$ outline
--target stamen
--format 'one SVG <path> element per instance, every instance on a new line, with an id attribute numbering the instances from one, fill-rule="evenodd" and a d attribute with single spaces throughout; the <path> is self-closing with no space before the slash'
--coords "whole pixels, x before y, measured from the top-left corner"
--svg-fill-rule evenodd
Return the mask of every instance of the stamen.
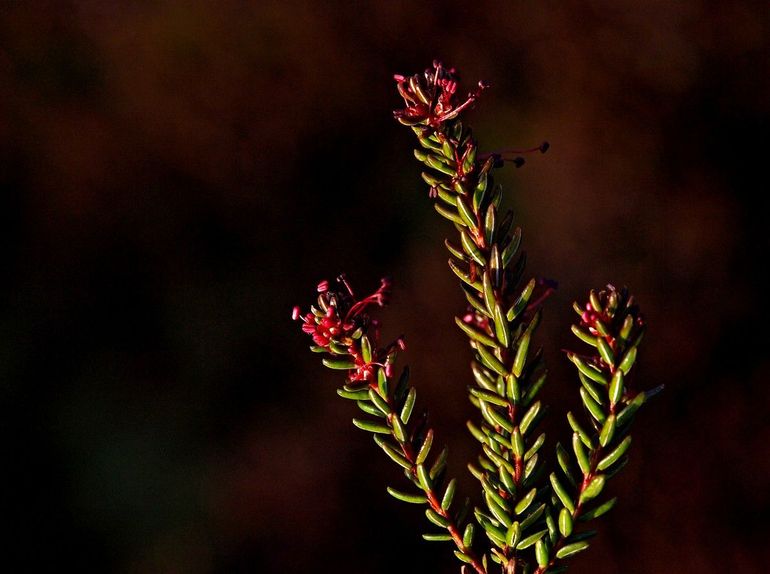
<path id="1" fill-rule="evenodd" d="M 340 274 L 337 279 L 337 281 L 343 284 L 351 297 L 355 298 L 354 292 L 347 281 L 345 274 Z"/>

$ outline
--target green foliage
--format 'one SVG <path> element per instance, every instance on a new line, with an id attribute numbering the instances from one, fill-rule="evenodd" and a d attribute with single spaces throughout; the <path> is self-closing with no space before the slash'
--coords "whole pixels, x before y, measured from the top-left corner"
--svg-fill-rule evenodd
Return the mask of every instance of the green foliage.
<path id="1" fill-rule="evenodd" d="M 318 306 L 302 318 L 304 330 L 314 338 L 313 352 L 324 352 L 323 365 L 348 372 L 347 382 L 337 393 L 352 402 L 368 417 L 352 419 L 355 426 L 371 434 L 376 444 L 403 470 L 409 490 L 386 489 L 397 500 L 424 506 L 431 530 L 422 535 L 425 540 L 451 542 L 464 571 L 544 574 L 565 570 L 564 560 L 586 550 L 595 531 L 581 527 L 612 509 L 616 499 L 602 499 L 607 481 L 626 464 L 631 441 L 630 430 L 637 411 L 655 392 L 638 392 L 629 383 L 645 328 L 637 307 L 627 290 L 607 286 L 603 291 L 591 291 L 586 304 L 574 306 L 580 320 L 571 329 L 588 351 L 566 353 L 575 366 L 584 415 L 566 414 L 572 433 L 568 448 L 556 443 L 555 465 L 543 453 L 546 436 L 536 430 L 547 409 L 537 397 L 547 377 L 542 353 L 532 342 L 542 317 L 541 304 L 554 287 L 535 278 L 523 282 L 526 255 L 520 251 L 522 234 L 509 209 L 501 218 L 502 188 L 494 183 L 494 173 L 507 159 L 497 154 L 481 155 L 470 130 L 459 121 L 460 113 L 476 100 L 485 86 L 481 85 L 460 105 L 455 101 L 456 81 L 454 74 L 437 64 L 423 76 L 395 77 L 406 108 L 394 113 L 400 122 L 412 127 L 419 145 L 413 155 L 427 167 L 422 175 L 439 214 L 452 223 L 459 237 L 445 240 L 451 270 L 459 279 L 469 309 L 454 320 L 468 340 L 472 353 L 469 399 L 479 416 L 466 426 L 480 445 L 478 459 L 467 467 L 479 483 L 482 504 L 471 510 L 469 501 L 456 505 L 456 479 L 446 476 L 447 449 L 434 449 L 434 432 L 425 413 L 415 417 L 416 393 L 406 368 L 395 382 L 392 367 L 403 344 L 399 341 L 383 348 L 378 346 L 377 334 L 366 311 L 368 306 L 384 304 L 390 286 L 385 281 L 376 293 L 358 302 L 343 277 L 339 282 L 345 289 L 331 289 L 326 281 L 319 286 Z M 479 527 L 486 538 L 474 540 Z"/>

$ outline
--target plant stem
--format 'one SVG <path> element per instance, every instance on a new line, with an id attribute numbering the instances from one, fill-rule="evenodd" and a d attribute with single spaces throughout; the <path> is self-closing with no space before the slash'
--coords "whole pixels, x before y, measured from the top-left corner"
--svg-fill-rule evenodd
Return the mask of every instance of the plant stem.
<path id="1" fill-rule="evenodd" d="M 471 565 L 478 574 L 487 574 L 486 570 L 478 557 L 471 547 L 465 545 L 463 541 L 462 536 L 454 519 L 449 511 L 443 509 L 439 500 L 439 496 L 433 487 L 427 489 L 423 488 L 429 506 L 435 512 L 448 522 L 447 526 L 445 527 L 459 551 L 469 557 Z M 417 466 L 415 448 L 409 441 L 400 441 L 393 432 L 392 436 L 398 443 L 404 456 L 412 465 L 409 472 L 418 484 L 417 475 Z M 394 411 L 387 418 L 389 427 L 393 428 L 392 417 L 398 416 Z M 395 411 L 392 400 L 389 396 L 387 401 L 392 410 Z M 377 385 L 370 386 L 377 392 Z"/>

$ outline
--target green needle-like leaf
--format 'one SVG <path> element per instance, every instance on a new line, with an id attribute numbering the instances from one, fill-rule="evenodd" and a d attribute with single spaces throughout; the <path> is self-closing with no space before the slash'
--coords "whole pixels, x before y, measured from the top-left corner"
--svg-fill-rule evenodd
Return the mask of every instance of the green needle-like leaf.
<path id="1" fill-rule="evenodd" d="M 398 417 L 393 414 L 388 417 L 393 429 L 393 434 L 400 443 L 405 443 L 407 440 L 406 430 Z"/>
<path id="2" fill-rule="evenodd" d="M 356 404 L 361 410 L 369 414 L 378 418 L 385 419 L 386 415 L 379 409 L 369 401 L 368 392 L 367 393 L 367 398 L 364 402 L 364 400 L 357 401 Z"/>
<path id="3" fill-rule="evenodd" d="M 470 393 L 474 396 L 478 398 L 488 402 L 499 406 L 508 407 L 510 403 L 507 399 L 500 396 L 493 392 L 475 388 L 471 388 Z"/>
<path id="4" fill-rule="evenodd" d="M 541 433 L 532 445 L 529 450 L 525 453 L 524 458 L 525 461 L 535 456 L 539 449 L 541 448 L 545 441 L 546 436 L 545 433 Z"/>
<path id="5" fill-rule="evenodd" d="M 608 381 L 606 377 L 602 372 L 579 356 L 573 353 L 568 353 L 568 357 L 576 366 L 580 372 L 590 379 L 596 382 L 606 386 Z"/>
<path id="6" fill-rule="evenodd" d="M 572 445 L 575 456 L 581 471 L 586 476 L 590 471 L 590 463 L 588 454 L 583 443 L 580 439 L 578 433 L 573 433 L 572 441 Z"/>
<path id="7" fill-rule="evenodd" d="M 609 344 L 605 338 L 599 337 L 596 342 L 597 342 L 597 349 L 603 361 L 608 365 L 614 365 L 614 354 Z"/>
<path id="8" fill-rule="evenodd" d="M 391 434 L 391 430 L 388 426 L 374 422 L 361 419 L 355 419 L 355 418 L 351 420 L 355 426 L 363 430 L 374 433 L 383 434 Z"/>
<path id="9" fill-rule="evenodd" d="M 432 168 L 442 173 L 451 177 L 455 177 L 457 175 L 456 171 L 452 169 L 447 165 L 438 157 L 429 153 L 426 159 L 426 163 Z"/>
<path id="10" fill-rule="evenodd" d="M 589 543 L 585 541 L 581 541 L 571 544 L 567 545 L 558 550 L 556 554 L 557 558 L 561 559 L 569 557 L 574 555 L 588 548 Z"/>
<path id="11" fill-rule="evenodd" d="M 337 394 L 341 397 L 347 399 L 359 401 L 360 400 L 368 400 L 368 389 L 354 390 L 354 391 L 343 389 L 338 389 Z"/>
<path id="12" fill-rule="evenodd" d="M 594 400 L 585 388 L 581 386 L 580 390 L 580 394 L 584 405 L 593 418 L 600 423 L 604 422 L 606 418 L 605 414 L 598 402 Z"/>
<path id="13" fill-rule="evenodd" d="M 542 402 L 538 401 L 533 404 L 530 407 L 522 418 L 519 427 L 521 429 L 521 433 L 525 435 L 528 433 L 530 427 L 540 412 Z"/>
<path id="14" fill-rule="evenodd" d="M 599 438 L 600 446 L 605 447 L 611 442 L 615 432 L 616 424 L 616 416 L 612 413 L 606 420 L 602 428 Z"/>
<path id="15" fill-rule="evenodd" d="M 475 532 L 475 527 L 473 523 L 468 523 L 463 534 L 463 542 L 464 546 L 469 547 L 472 545 L 473 540 Z"/>
<path id="16" fill-rule="evenodd" d="M 494 309 L 493 315 L 496 335 L 497 339 L 504 348 L 510 347 L 510 335 L 508 323 L 503 313 L 502 308 L 499 304 L 496 303 Z"/>
<path id="17" fill-rule="evenodd" d="M 557 460 L 559 466 L 562 471 L 564 476 L 574 488 L 576 486 L 576 482 L 573 476 L 570 467 L 570 458 L 566 449 L 558 442 L 556 446 Z"/>
<path id="18" fill-rule="evenodd" d="M 483 266 L 486 265 L 486 260 L 481 252 L 469 235 L 464 229 L 461 233 L 461 243 L 465 252 L 473 258 L 478 264 Z"/>
<path id="19" fill-rule="evenodd" d="M 446 445 L 439 454 L 430 469 L 429 473 L 430 479 L 434 479 L 444 470 L 448 457 L 449 448 Z"/>
<path id="20" fill-rule="evenodd" d="M 467 324 L 460 317 L 455 317 L 456 324 L 473 340 L 490 347 L 497 348 L 498 344 L 494 339 L 485 333 Z"/>
<path id="21" fill-rule="evenodd" d="M 545 511 L 546 507 L 546 504 L 542 504 L 529 513 L 525 519 L 521 521 L 521 526 L 523 531 L 525 531 L 536 522 L 539 520 Z"/>
<path id="22" fill-rule="evenodd" d="M 495 518 L 507 528 L 512 524 L 512 520 L 508 512 L 503 506 L 498 504 L 488 493 L 486 493 L 485 500 L 488 508 Z"/>
<path id="23" fill-rule="evenodd" d="M 416 390 L 413 386 L 409 391 L 401 411 L 400 416 L 401 421 L 405 424 L 408 424 L 412 413 L 416 398 Z"/>
<path id="24" fill-rule="evenodd" d="M 449 252 L 456 258 L 462 261 L 467 262 L 471 259 L 464 252 L 461 248 L 457 246 L 448 239 L 445 239 L 444 243 Z"/>
<path id="25" fill-rule="evenodd" d="M 416 463 L 420 465 L 426 460 L 430 451 L 432 445 L 434 434 L 433 429 L 430 429 L 426 434 L 422 444 L 418 452 L 416 459 Z"/>
<path id="26" fill-rule="evenodd" d="M 585 512 L 580 516 L 579 521 L 583 522 L 591 520 L 599 517 L 605 514 L 614 507 L 617 501 L 617 497 L 615 497 L 593 509 Z"/>
<path id="27" fill-rule="evenodd" d="M 519 502 L 515 507 L 514 511 L 516 515 L 520 515 L 524 513 L 530 506 L 534 499 L 537 493 L 537 488 L 532 488 Z"/>
<path id="28" fill-rule="evenodd" d="M 502 362 L 483 346 L 478 346 L 476 349 L 483 364 L 497 373 L 504 376 L 507 374 L 507 370 Z"/>
<path id="29" fill-rule="evenodd" d="M 355 368 L 355 363 L 353 359 L 337 358 L 323 358 L 322 361 L 323 365 L 330 369 L 339 370 L 349 370 Z"/>
<path id="30" fill-rule="evenodd" d="M 617 425 L 620 429 L 631 420 L 638 409 L 643 405 L 647 398 L 645 392 L 640 392 L 630 402 L 618 415 L 617 420 Z"/>
<path id="31" fill-rule="evenodd" d="M 441 502 L 441 506 L 443 510 L 448 510 L 452 503 L 454 496 L 456 488 L 456 479 L 452 478 L 448 484 L 444 494 Z"/>
<path id="32" fill-rule="evenodd" d="M 631 442 L 631 436 L 627 436 L 616 448 L 598 462 L 597 467 L 600 470 L 606 470 L 619 460 L 629 449 Z"/>
<path id="33" fill-rule="evenodd" d="M 513 429 L 511 437 L 511 447 L 513 452 L 517 459 L 523 457 L 525 451 L 525 447 L 523 438 L 518 426 Z"/>
<path id="34" fill-rule="evenodd" d="M 599 474 L 595 476 L 584 490 L 580 496 L 580 502 L 582 503 L 587 502 L 595 498 L 600 494 L 604 487 L 606 479 L 604 475 Z"/>
<path id="35" fill-rule="evenodd" d="M 575 508 L 575 505 L 567 491 L 558 479 L 555 473 L 551 473 L 550 477 L 550 481 L 554 491 L 564 507 L 570 512 L 574 512 Z"/>
<path id="36" fill-rule="evenodd" d="M 372 358 L 372 350 L 370 341 L 368 337 L 364 335 L 360 339 L 362 356 L 365 363 L 371 362 Z"/>
<path id="37" fill-rule="evenodd" d="M 390 495 L 399 500 L 407 503 L 416 504 L 423 504 L 427 502 L 426 496 L 422 494 L 407 494 L 387 486 L 387 491 Z"/>
<path id="38" fill-rule="evenodd" d="M 511 462 L 507 460 L 498 454 L 493 451 L 489 446 L 483 445 L 483 450 L 485 454 L 496 466 L 504 468 L 507 472 L 514 476 L 515 473 L 515 469 Z"/>
<path id="39" fill-rule="evenodd" d="M 612 405 L 618 404 L 621 401 L 624 389 L 624 376 L 622 370 L 618 368 L 614 373 L 611 379 L 609 389 L 609 400 Z"/>
<path id="40" fill-rule="evenodd" d="M 422 534 L 422 538 L 427 541 L 453 541 L 452 535 L 436 533 L 438 534 L 428 533 Z"/>
<path id="41" fill-rule="evenodd" d="M 437 526 L 446 528 L 450 524 L 448 520 L 433 510 L 428 507 L 425 512 L 428 519 Z"/>
<path id="42" fill-rule="evenodd" d="M 449 209 L 445 207 L 439 203 L 434 203 L 434 209 L 443 217 L 461 226 L 465 226 L 467 224 L 464 220 L 456 211 Z"/>
<path id="43" fill-rule="evenodd" d="M 629 372 L 633 365 L 636 359 L 637 353 L 637 347 L 633 346 L 627 350 L 618 368 L 625 374 Z"/>
<path id="44" fill-rule="evenodd" d="M 514 359 L 512 371 L 516 377 L 521 376 L 527 357 L 531 334 L 529 328 L 517 343 L 518 345 Z"/>
<path id="45" fill-rule="evenodd" d="M 539 540 L 547 533 L 547 529 L 543 529 L 521 540 L 516 546 L 517 550 L 523 550 L 535 544 Z"/>
<path id="46" fill-rule="evenodd" d="M 546 567 L 549 561 L 549 554 L 547 545 L 544 539 L 537 540 L 535 552 L 537 564 L 542 568 Z"/>
<path id="47" fill-rule="evenodd" d="M 386 400 L 382 398 L 378 392 L 370 388 L 369 393 L 369 397 L 372 403 L 384 414 L 390 414 L 391 410 Z"/>
<path id="48" fill-rule="evenodd" d="M 465 199 L 461 196 L 457 196 L 457 204 L 458 212 L 464 223 L 466 225 L 472 229 L 476 229 L 477 225 L 475 216 L 473 212 Z"/>
<path id="49" fill-rule="evenodd" d="M 512 260 L 514 255 L 517 253 L 520 245 L 522 233 L 520 227 L 517 227 L 514 232 L 509 242 L 503 250 L 503 252 L 501 256 L 503 267 L 507 268 Z"/>
<path id="50" fill-rule="evenodd" d="M 468 555 L 458 550 L 455 550 L 454 553 L 457 558 L 463 562 L 469 564 L 473 562 L 473 559 Z"/>
<path id="51" fill-rule="evenodd" d="M 428 471 L 423 464 L 418 463 L 416 467 L 418 479 L 421 486 L 426 492 L 432 490 L 432 482 L 429 475 Z"/>
<path id="52" fill-rule="evenodd" d="M 509 528 L 506 534 L 506 544 L 511 547 L 515 548 L 520 540 L 522 532 L 520 523 L 518 521 L 514 521 Z"/>
<path id="53" fill-rule="evenodd" d="M 379 435 L 375 434 L 373 437 L 375 441 L 392 460 L 407 470 L 411 470 L 412 466 L 411 462 L 403 456 L 404 455 Z"/>
<path id="54" fill-rule="evenodd" d="M 567 416 L 569 424 L 575 433 L 577 433 L 584 445 L 589 448 L 593 448 L 592 441 L 587 432 L 581 426 L 572 412 L 568 412 Z"/>
<path id="55" fill-rule="evenodd" d="M 594 347 L 598 346 L 597 345 L 597 338 L 578 326 L 576 325 L 572 325 L 571 329 L 573 333 L 580 339 L 584 342 Z"/>
<path id="56" fill-rule="evenodd" d="M 572 513 L 566 508 L 562 508 L 559 514 L 559 522 L 558 522 L 560 534 L 565 538 L 569 537 L 572 532 L 573 528 L 573 522 Z"/>

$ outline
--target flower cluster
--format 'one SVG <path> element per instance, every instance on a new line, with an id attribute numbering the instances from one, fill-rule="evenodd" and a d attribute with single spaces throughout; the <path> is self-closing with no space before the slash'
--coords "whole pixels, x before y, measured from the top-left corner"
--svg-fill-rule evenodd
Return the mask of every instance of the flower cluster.
<path id="1" fill-rule="evenodd" d="M 356 299 L 355 295 L 345 276 L 341 275 L 337 280 L 337 287 L 332 287 L 326 279 L 318 284 L 318 307 L 312 306 L 310 312 L 303 315 L 298 307 L 293 307 L 292 319 L 303 321 L 302 330 L 312 337 L 314 344 L 312 351 L 331 354 L 334 359 L 324 361 L 327 366 L 348 371 L 348 382 L 366 382 L 371 383 L 374 379 L 374 366 L 381 366 L 390 370 L 393 361 L 394 349 L 405 348 L 403 339 L 399 339 L 384 349 L 378 349 L 379 337 L 379 323 L 368 315 L 369 307 L 382 307 L 388 302 L 391 289 L 391 281 L 385 277 L 376 291 L 360 300 Z M 365 344 L 361 344 L 363 335 L 367 335 Z M 370 329 L 374 332 L 368 337 Z"/>
<path id="2" fill-rule="evenodd" d="M 444 68 L 440 62 L 434 60 L 432 69 L 427 69 L 424 74 L 424 81 L 416 74 L 407 78 L 402 75 L 394 75 L 398 90 L 406 104 L 406 108 L 394 112 L 394 117 L 404 124 L 412 126 L 420 124 L 424 124 L 434 128 L 449 120 L 456 118 L 462 111 L 473 103 L 487 87 L 487 83 L 479 82 L 475 90 L 469 93 L 464 102 L 458 104 L 456 100 L 456 93 L 458 85 L 458 78 L 454 68 Z"/>

